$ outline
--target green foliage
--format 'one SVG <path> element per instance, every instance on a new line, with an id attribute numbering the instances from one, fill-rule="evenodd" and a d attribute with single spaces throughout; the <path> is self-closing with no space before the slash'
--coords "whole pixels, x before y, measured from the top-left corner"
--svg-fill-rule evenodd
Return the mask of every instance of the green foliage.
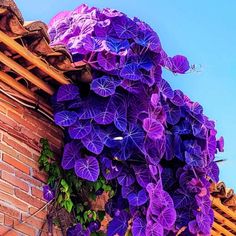
<path id="1" fill-rule="evenodd" d="M 112 190 L 111 186 L 104 178 L 100 177 L 96 182 L 92 182 L 81 179 L 76 176 L 73 170 L 65 170 L 61 167 L 60 162 L 60 158 L 55 157 L 54 153 L 51 149 L 47 139 L 40 139 L 42 146 L 41 154 L 38 161 L 40 170 L 45 171 L 48 175 L 48 184 L 51 188 L 55 190 L 56 195 L 55 207 L 58 206 L 65 208 L 74 218 L 74 224 L 80 223 L 86 227 L 90 222 L 97 220 L 102 221 L 105 215 L 105 211 L 93 211 L 90 207 L 90 202 L 96 199 L 97 195 L 96 194 L 97 191 L 102 191 L 109 192 L 110 197 L 114 195 L 114 191 Z M 106 235 L 99 231 L 91 235 L 101 236 Z"/>

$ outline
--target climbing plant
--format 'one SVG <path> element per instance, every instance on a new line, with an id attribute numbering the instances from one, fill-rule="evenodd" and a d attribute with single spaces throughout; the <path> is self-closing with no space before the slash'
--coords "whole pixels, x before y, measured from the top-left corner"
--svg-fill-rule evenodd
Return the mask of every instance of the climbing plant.
<path id="1" fill-rule="evenodd" d="M 75 211 L 75 225 L 67 231 L 73 235 L 82 235 L 99 232 L 98 214 L 82 204 L 91 200 L 84 201 L 82 192 L 91 193 L 92 199 L 98 190 L 109 191 L 110 197 L 105 208 L 107 214 L 112 218 L 108 224 L 106 236 L 124 235 L 128 232 L 134 236 L 153 235 L 176 235 L 179 231 L 184 235 L 209 235 L 214 218 L 210 199 L 209 186 L 211 181 L 218 181 L 219 169 L 214 160 L 217 151 L 223 151 L 223 137 L 216 141 L 215 123 L 205 116 L 201 104 L 192 101 L 181 90 L 173 90 L 169 84 L 162 76 L 162 68 L 167 69 L 176 74 L 184 74 L 191 69 L 187 58 L 181 55 L 169 57 L 163 49 L 158 36 L 150 26 L 136 18 L 131 19 L 121 12 L 109 9 L 99 9 L 82 5 L 74 10 L 60 13 L 53 18 L 49 24 L 49 33 L 52 45 L 65 44 L 72 55 L 74 62 L 82 60 L 91 68 L 92 79 L 90 83 L 81 82 L 80 77 L 73 84 L 61 86 L 52 98 L 52 104 L 56 124 L 65 128 L 65 145 L 61 161 L 61 167 L 50 161 L 50 153 L 40 159 L 41 166 L 49 173 L 49 186 L 45 187 L 45 197 L 54 198 L 53 191 L 59 204 L 70 212 Z"/>

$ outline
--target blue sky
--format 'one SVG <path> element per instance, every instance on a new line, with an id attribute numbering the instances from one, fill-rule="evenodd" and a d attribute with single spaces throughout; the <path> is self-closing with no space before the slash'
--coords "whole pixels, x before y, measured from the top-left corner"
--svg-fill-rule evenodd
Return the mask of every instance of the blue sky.
<path id="1" fill-rule="evenodd" d="M 217 157 L 227 158 L 226 162 L 220 164 L 221 178 L 230 187 L 236 189 L 236 161 L 235 157 L 236 153 L 236 136 L 236 44 L 236 22 L 235 17 L 236 1 L 232 0 L 225 1 L 203 0 L 194 1 L 184 0 L 87 0 L 42 0 L 38 1 L 26 0 L 15 0 L 18 6 L 22 12 L 25 20 L 34 20 L 39 19 L 47 23 L 57 12 L 64 10 L 70 10 L 83 3 L 86 3 L 91 6 L 115 8 L 127 14 L 131 17 L 136 16 L 151 25 L 159 35 L 164 48 L 169 55 L 182 54 L 188 57 L 191 64 L 201 65 L 201 71 L 179 76 L 173 76 L 170 72 L 165 72 L 165 78 L 169 81 L 173 88 L 179 88 L 193 100 L 199 102 L 203 105 L 206 115 L 217 122 L 218 136 L 223 135 L 225 139 L 225 152 Z"/>

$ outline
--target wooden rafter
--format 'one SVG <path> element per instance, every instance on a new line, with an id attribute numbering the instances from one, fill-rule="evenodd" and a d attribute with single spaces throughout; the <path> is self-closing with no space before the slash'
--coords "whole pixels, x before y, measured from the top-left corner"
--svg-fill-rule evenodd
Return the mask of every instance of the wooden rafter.
<path id="1" fill-rule="evenodd" d="M 221 234 L 213 229 L 211 231 L 211 235 L 213 236 L 217 236 L 221 235 Z"/>
<path id="2" fill-rule="evenodd" d="M 213 228 L 214 228 L 218 231 L 222 233 L 226 236 L 233 236 L 235 235 L 229 232 L 229 231 L 224 228 L 219 224 L 215 222 L 213 222 Z"/>
<path id="3" fill-rule="evenodd" d="M 53 95 L 54 91 L 54 89 L 40 79 L 25 68 L 13 60 L 9 57 L 4 54 L 5 53 L 0 52 L 0 61 L 4 64 L 9 67 L 14 71 L 29 81 L 37 86 L 44 91 L 50 95 Z"/>
<path id="4" fill-rule="evenodd" d="M 33 100 L 34 101 L 36 100 L 35 97 L 34 93 L 32 92 L 24 86 L 18 82 L 10 76 L 7 74 L 1 71 L 0 72 L 0 80 L 7 84 L 11 87 L 13 88 L 23 95 Z"/>
<path id="5" fill-rule="evenodd" d="M 55 68 L 51 67 L 37 56 L 32 53 L 24 47 L 18 43 L 12 38 L 5 34 L 4 32 L 0 31 L 0 41 L 10 48 L 16 52 L 36 66 L 41 70 L 57 81 L 61 84 L 69 84 L 69 80 L 61 73 L 58 72 Z"/>
<path id="6" fill-rule="evenodd" d="M 221 210 L 230 217 L 235 220 L 236 220 L 236 213 L 228 208 L 228 207 L 225 206 L 221 203 L 219 198 L 211 198 L 212 202 L 212 204 Z"/>
<path id="7" fill-rule="evenodd" d="M 216 211 L 214 209 L 214 217 L 220 222 L 221 222 L 222 225 L 226 225 L 227 226 L 231 229 L 235 231 L 236 234 L 236 225 L 226 218 L 220 214 Z"/>

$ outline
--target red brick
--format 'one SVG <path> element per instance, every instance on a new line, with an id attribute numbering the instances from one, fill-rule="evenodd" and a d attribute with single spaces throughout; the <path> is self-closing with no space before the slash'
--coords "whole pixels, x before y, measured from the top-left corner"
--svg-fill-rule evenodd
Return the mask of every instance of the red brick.
<path id="1" fill-rule="evenodd" d="M 27 156 L 27 157 L 31 157 L 32 155 L 30 151 L 21 144 L 18 143 L 12 139 L 11 140 L 8 136 L 4 135 L 3 137 L 3 141 L 10 146 L 16 150 L 20 153 Z"/>
<path id="2" fill-rule="evenodd" d="M 15 189 L 15 193 L 16 197 L 24 201 L 25 202 L 26 202 L 32 206 L 35 206 L 36 208 L 40 208 L 44 206 L 45 204 L 46 203 L 32 196 L 31 195 L 24 192 L 18 189 Z"/>
<path id="3" fill-rule="evenodd" d="M 16 120 L 18 124 L 23 125 L 21 126 L 26 127 L 31 130 L 32 130 L 32 131 L 36 129 L 37 126 L 35 125 L 33 125 L 28 122 L 24 119 L 18 114 L 14 113 L 16 112 L 8 111 L 8 114 L 7 114 L 11 119 Z"/>
<path id="4" fill-rule="evenodd" d="M 12 228 L 4 226 L 1 226 L 0 224 L 0 235 L 9 236 L 18 236 L 18 233 L 14 230 L 12 230 Z"/>
<path id="5" fill-rule="evenodd" d="M 33 173 L 32 176 L 36 179 L 37 179 L 42 182 L 47 183 L 47 177 L 46 173 L 37 169 L 33 169 Z"/>
<path id="6" fill-rule="evenodd" d="M 12 174 L 10 174 L 4 171 L 2 171 L 1 176 L 2 179 L 9 183 L 10 183 L 15 186 L 18 187 L 27 192 L 29 191 L 29 187 L 28 184 L 18 178 Z"/>
<path id="7" fill-rule="evenodd" d="M 4 214 L 12 217 L 18 219 L 20 218 L 20 214 L 17 210 L 13 209 L 11 207 L 5 206 L 7 205 L 1 202 L 0 203 L 0 212 L 3 212 Z"/>
<path id="8" fill-rule="evenodd" d="M 0 114 L 0 121 L 6 124 L 11 127 L 16 129 L 16 127 L 19 131 L 19 126 L 16 121 L 15 121 L 11 119 L 5 115 L 1 113 Z"/>
<path id="9" fill-rule="evenodd" d="M 38 229 L 41 229 L 46 219 L 46 218 L 43 220 L 38 219 L 40 218 L 33 217 L 29 215 L 24 215 L 26 214 L 22 215 L 21 221 L 33 226 Z"/>
<path id="10" fill-rule="evenodd" d="M 9 184 L 2 180 L 0 180 L 0 187 L 1 191 L 5 192 L 6 193 L 13 194 L 14 193 L 14 189 L 12 185 Z"/>
<path id="11" fill-rule="evenodd" d="M 36 134 L 32 132 L 33 131 L 25 127 L 21 127 L 21 130 L 20 131 L 22 134 L 23 135 L 29 139 L 27 142 L 28 143 L 34 143 L 34 149 L 38 151 L 40 151 L 39 142 L 39 141 L 41 137 L 36 135 Z"/>
<path id="12" fill-rule="evenodd" d="M 0 150 L 5 153 L 6 153 L 12 157 L 18 158 L 17 157 L 19 154 L 13 149 L 6 145 L 2 143 L 0 143 Z"/>
<path id="13" fill-rule="evenodd" d="M 5 216 L 4 223 L 7 227 L 8 226 L 12 227 L 14 224 L 14 218 L 10 217 L 6 215 Z"/>
<path id="14" fill-rule="evenodd" d="M 6 154 L 3 154 L 3 161 L 13 166 L 18 169 L 27 174 L 30 174 L 30 168 L 24 164 L 20 162 L 14 158 L 13 158 L 10 156 Z"/>
<path id="15" fill-rule="evenodd" d="M 0 170 L 4 170 L 9 173 L 15 173 L 14 167 L 13 169 L 10 165 L 9 165 L 3 162 L 0 162 Z"/>
<path id="16" fill-rule="evenodd" d="M 34 207 L 30 207 L 29 210 L 29 211 L 31 215 L 34 214 L 35 214 L 36 219 L 37 218 L 41 218 L 39 219 L 45 220 L 46 217 L 48 213 L 46 210 L 43 210 L 38 212 L 37 213 L 38 209 Z"/>
<path id="17" fill-rule="evenodd" d="M 28 210 L 28 204 L 27 204 L 22 201 L 18 199 L 14 196 L 5 194 L 5 193 L 0 192 L 0 197 L 1 201 L 7 203 L 11 204 L 15 207 L 25 212 L 29 211 Z"/>
<path id="18" fill-rule="evenodd" d="M 15 174 L 16 176 L 21 179 L 33 185 L 40 187 L 43 185 L 42 182 L 36 179 L 31 177 L 30 175 L 26 175 L 26 174 L 17 170 L 16 169 Z"/>
<path id="19" fill-rule="evenodd" d="M 4 214 L 2 213 L 0 213 L 0 225 L 3 224 L 4 224 Z"/>
<path id="20" fill-rule="evenodd" d="M 25 224 L 19 224 L 18 220 L 17 222 L 16 220 L 14 223 L 14 228 L 19 231 L 23 233 L 25 234 L 23 235 L 34 236 L 36 235 L 36 230 L 32 227 L 27 224 L 23 223 Z"/>
<path id="21" fill-rule="evenodd" d="M 31 190 L 32 195 L 43 200 L 44 200 L 43 195 L 43 191 L 42 190 L 35 187 L 32 187 Z"/>
<path id="22" fill-rule="evenodd" d="M 31 158 L 29 158 L 23 155 L 19 155 L 17 159 L 28 166 L 34 168 L 38 168 L 39 164 L 38 165 L 38 161 L 35 161 Z"/>

